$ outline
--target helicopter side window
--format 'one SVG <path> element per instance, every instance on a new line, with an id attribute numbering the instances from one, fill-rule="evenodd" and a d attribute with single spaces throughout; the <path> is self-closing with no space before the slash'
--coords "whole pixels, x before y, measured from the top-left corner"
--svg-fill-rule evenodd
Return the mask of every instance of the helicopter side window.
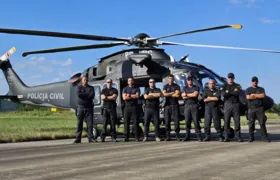
<path id="1" fill-rule="evenodd" d="M 112 87 L 117 89 L 117 84 L 113 82 L 112 85 Z M 103 85 L 102 89 L 106 88 L 106 83 L 104 84 Z"/>
<path id="2" fill-rule="evenodd" d="M 100 90 L 101 92 L 100 86 L 96 85 L 97 86 L 92 86 L 94 87 L 95 95 L 95 96 L 93 100 L 94 105 L 100 105 L 101 101 L 100 94 Z"/>

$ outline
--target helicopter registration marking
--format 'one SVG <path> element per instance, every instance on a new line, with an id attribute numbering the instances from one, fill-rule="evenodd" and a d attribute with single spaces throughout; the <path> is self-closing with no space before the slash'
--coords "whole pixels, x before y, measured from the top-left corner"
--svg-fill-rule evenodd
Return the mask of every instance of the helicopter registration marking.
<path id="1" fill-rule="evenodd" d="M 44 101 L 45 100 L 64 100 L 64 94 L 62 93 L 42 93 L 38 92 L 36 93 L 27 93 L 27 99 L 33 99 L 38 100 L 36 99 Z"/>

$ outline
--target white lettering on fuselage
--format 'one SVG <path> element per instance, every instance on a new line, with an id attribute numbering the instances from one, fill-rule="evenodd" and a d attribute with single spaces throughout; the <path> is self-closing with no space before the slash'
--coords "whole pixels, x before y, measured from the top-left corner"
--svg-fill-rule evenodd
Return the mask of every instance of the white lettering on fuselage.
<path id="1" fill-rule="evenodd" d="M 62 93 L 53 93 L 47 94 L 49 93 L 42 93 L 38 92 L 36 93 L 27 93 L 27 99 L 40 100 L 44 101 L 45 100 L 64 100 L 64 94 Z"/>
<path id="2" fill-rule="evenodd" d="M 141 50 L 138 52 L 136 53 L 142 53 L 151 54 L 154 52 L 151 50 Z M 130 52 L 125 52 L 125 58 L 127 59 L 129 55 L 134 54 L 134 52 L 132 51 L 128 51 Z"/>

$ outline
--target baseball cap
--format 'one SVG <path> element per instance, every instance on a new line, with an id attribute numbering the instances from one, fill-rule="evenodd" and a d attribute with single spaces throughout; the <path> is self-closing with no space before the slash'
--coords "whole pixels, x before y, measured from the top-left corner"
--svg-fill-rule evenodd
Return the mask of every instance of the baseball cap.
<path id="1" fill-rule="evenodd" d="M 186 78 L 189 79 L 193 79 L 193 77 L 194 76 L 190 75 Z"/>
<path id="2" fill-rule="evenodd" d="M 229 73 L 228 76 L 228 78 L 234 78 L 235 77 L 233 73 Z"/>
<path id="3" fill-rule="evenodd" d="M 255 76 L 253 77 L 252 78 L 252 82 L 258 82 L 258 78 Z"/>

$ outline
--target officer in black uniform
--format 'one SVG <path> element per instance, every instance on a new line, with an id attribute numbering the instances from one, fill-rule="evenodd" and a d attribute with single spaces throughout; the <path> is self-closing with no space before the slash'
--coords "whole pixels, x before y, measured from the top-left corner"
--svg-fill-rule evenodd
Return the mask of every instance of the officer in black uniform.
<path id="1" fill-rule="evenodd" d="M 190 139 L 191 123 L 192 121 L 190 120 L 193 120 L 198 141 L 202 141 L 201 132 L 200 121 L 198 111 L 198 103 L 199 87 L 193 84 L 193 78 L 190 74 L 187 79 L 187 85 L 183 88 L 182 97 L 185 101 L 184 111 L 186 124 L 186 136 L 184 139 L 184 141 L 189 141 Z"/>
<path id="2" fill-rule="evenodd" d="M 124 142 L 129 141 L 130 133 L 130 122 L 132 119 L 134 128 L 135 133 L 135 137 L 136 141 L 139 141 L 139 126 L 138 119 L 139 111 L 138 100 L 140 96 L 140 89 L 134 85 L 134 81 L 133 78 L 128 78 L 128 86 L 127 86 L 123 89 L 122 96 L 123 100 L 125 101 L 124 116 L 124 138 L 125 136 Z"/>
<path id="3" fill-rule="evenodd" d="M 165 141 L 169 141 L 170 139 L 170 135 L 171 127 L 170 129 L 171 117 L 174 121 L 174 122 L 176 137 L 177 141 L 180 141 L 179 132 L 180 132 L 179 113 L 179 106 L 178 99 L 180 96 L 180 89 L 179 85 L 175 84 L 174 81 L 174 77 L 173 75 L 169 75 L 168 78 L 168 84 L 164 85 L 162 93 L 165 98 L 166 96 L 164 112 L 165 121 L 166 137 Z"/>
<path id="4" fill-rule="evenodd" d="M 230 141 L 228 135 L 230 132 L 230 121 L 232 116 L 234 120 L 235 132 L 235 137 L 238 142 L 242 142 L 241 135 L 240 119 L 239 104 L 240 103 L 239 96 L 241 92 L 242 89 L 240 85 L 234 82 L 235 77 L 233 73 L 229 73 L 228 76 L 228 84 L 224 85 L 221 89 L 224 99 L 224 125 L 225 137 L 224 142 L 228 142 Z"/>
<path id="5" fill-rule="evenodd" d="M 81 143 L 81 138 L 83 126 L 84 119 L 87 125 L 87 131 L 88 141 L 91 142 L 97 141 L 93 138 L 93 100 L 95 96 L 94 88 L 93 87 L 88 85 L 88 80 L 86 76 L 83 76 L 81 80 L 81 85 L 77 85 L 77 92 L 78 100 L 77 105 L 78 103 L 77 114 L 77 122 L 76 139 L 73 143 Z"/>
<path id="6" fill-rule="evenodd" d="M 148 136 L 149 132 L 149 128 L 151 119 L 153 119 L 154 123 L 155 131 L 155 137 L 156 141 L 160 141 L 159 134 L 159 99 L 161 95 L 161 90 L 155 86 L 155 81 L 154 79 L 150 79 L 149 82 L 149 88 L 146 88 L 144 94 L 144 99 L 146 100 L 145 104 L 144 123 L 145 128 L 144 131 L 144 137 L 143 141 L 147 141 Z"/>
<path id="7" fill-rule="evenodd" d="M 109 120 L 110 124 L 110 128 L 111 138 L 113 142 L 116 142 L 116 128 L 115 130 L 117 114 L 116 113 L 116 100 L 118 96 L 118 91 L 117 89 L 112 87 L 112 79 L 108 79 L 106 82 L 107 86 L 101 91 L 101 98 L 103 101 L 103 129 L 101 135 L 101 141 L 104 142 L 105 140 L 108 122 Z"/>
<path id="8" fill-rule="evenodd" d="M 265 97 L 265 92 L 264 88 L 258 86 L 258 79 L 255 75 L 252 79 L 252 86 L 246 89 L 246 93 L 245 91 L 247 102 L 248 100 L 248 108 L 249 128 L 249 142 L 254 142 L 255 120 L 258 119 L 260 126 L 261 130 L 262 138 L 263 141 L 268 142 L 267 135 L 267 131 L 264 118 L 265 114 L 264 113 L 263 100 Z"/>
<path id="9" fill-rule="evenodd" d="M 205 137 L 204 141 L 210 141 L 211 135 L 211 126 L 212 120 L 213 118 L 214 127 L 217 133 L 218 140 L 221 142 L 223 141 L 223 138 L 221 130 L 221 121 L 219 105 L 220 103 L 220 97 L 221 95 L 219 89 L 215 88 L 215 81 L 212 79 L 210 79 L 208 83 L 208 87 L 205 87 L 204 90 L 202 97 L 205 103 L 205 108 L 204 123 L 204 127 Z"/>

